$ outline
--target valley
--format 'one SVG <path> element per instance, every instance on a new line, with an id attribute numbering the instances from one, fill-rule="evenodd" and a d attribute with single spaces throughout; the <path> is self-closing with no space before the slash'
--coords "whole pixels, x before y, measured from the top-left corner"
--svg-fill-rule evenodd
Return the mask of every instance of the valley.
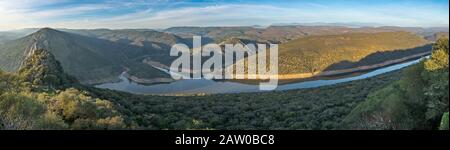
<path id="1" fill-rule="evenodd" d="M 97 85 L 95 87 L 104 89 L 108 89 L 145 95 L 181 96 L 185 95 L 212 94 L 243 93 L 249 93 L 268 92 L 259 90 L 258 81 L 240 80 L 208 80 L 204 79 L 186 80 L 178 80 L 170 83 L 161 81 L 159 82 L 150 82 L 154 84 L 147 85 L 129 78 L 125 72 L 119 76 L 122 82 L 108 83 Z M 413 57 L 415 60 L 403 62 L 404 60 L 400 61 L 401 63 L 395 65 L 385 66 L 378 66 L 374 69 L 369 67 L 363 70 L 354 71 L 346 74 L 346 76 L 339 74 L 331 79 L 322 79 L 320 78 L 333 76 L 333 74 L 318 76 L 316 78 L 309 80 L 302 80 L 300 79 L 310 78 L 309 76 L 305 77 L 305 76 L 292 75 L 288 78 L 280 77 L 281 82 L 274 91 L 283 91 L 299 89 L 305 89 L 314 88 L 365 79 L 391 72 L 400 70 L 411 65 L 419 63 L 419 61 L 425 59 L 419 56 L 424 56 L 430 53 L 427 53 Z M 367 71 L 360 74 L 357 73 L 363 71 Z M 284 81 L 282 80 L 292 80 L 290 81 Z"/>
<path id="2" fill-rule="evenodd" d="M 268 129 L 272 130 L 289 129 L 313 129 L 318 130 L 341 129 L 436 129 L 443 112 L 447 111 L 444 106 L 448 106 L 448 94 L 441 91 L 448 91 L 448 29 L 436 28 L 376 27 L 353 28 L 332 26 L 271 26 L 266 28 L 244 27 L 177 27 L 161 30 L 139 29 L 56 29 L 46 28 L 30 30 L 20 36 L 5 36 L 0 43 L 0 112 L 0 129 L 149 129 L 153 130 L 176 129 Z M 226 80 L 173 80 L 168 73 L 168 67 L 175 58 L 169 55 L 171 44 L 182 43 L 192 47 L 192 35 L 201 35 L 203 42 L 222 44 L 279 43 L 280 69 L 278 76 L 282 83 L 273 91 L 261 91 L 249 80 L 242 81 Z M 394 122 L 383 122 L 387 117 Z M 403 110 L 416 113 L 411 115 Z M 247 61 L 246 58 L 234 61 Z"/>
<path id="3" fill-rule="evenodd" d="M 90 148 L 95 146 L 131 149 L 136 148 L 198 149 L 235 148 L 259 149 L 318 148 L 330 147 L 361 148 L 358 144 L 381 150 L 393 146 L 435 149 L 447 143 L 449 127 L 449 41 L 450 25 L 449 0 L 94 0 L 0 0 L 0 144 L 0 148 L 27 146 L 50 148 Z"/>
<path id="4" fill-rule="evenodd" d="M 409 32 L 407 28 L 399 28 L 393 29 L 385 27 L 373 28 L 318 27 L 287 27 L 274 26 L 264 29 L 248 27 L 208 28 L 169 28 L 163 32 L 152 30 L 112 30 L 106 29 L 84 30 L 64 29 L 56 30 L 47 28 L 39 30 L 25 37 L 1 44 L 0 49 L 1 58 L 0 69 L 7 71 L 16 71 L 20 66 L 20 62 L 31 49 L 41 48 L 50 50 L 62 64 L 69 74 L 73 75 L 83 84 L 96 84 L 119 81 L 118 77 L 125 69 L 136 82 L 153 83 L 153 79 L 168 81 L 169 76 L 163 72 L 148 65 L 145 61 L 157 63 L 161 66 L 168 66 L 176 58 L 169 56 L 170 45 L 178 43 L 192 45 L 192 40 L 186 35 L 201 35 L 210 40 L 210 42 L 216 41 L 220 43 L 221 39 L 227 37 L 244 40 L 243 44 L 250 44 L 258 42 L 281 43 L 280 50 L 279 77 L 288 79 L 309 77 L 314 75 L 331 73 L 325 71 L 347 69 L 380 63 L 387 61 L 415 55 L 426 52 L 428 48 L 420 48 L 420 46 L 428 44 L 426 40 Z M 265 32 L 279 36 L 286 37 L 286 39 L 277 41 L 263 40 L 266 34 Z M 298 33 L 309 33 L 292 37 L 284 33 Z M 435 34 L 441 34 L 443 30 L 437 30 Z M 384 45 L 380 47 L 373 47 L 373 45 Z M 253 34 L 257 31 L 262 34 Z"/>

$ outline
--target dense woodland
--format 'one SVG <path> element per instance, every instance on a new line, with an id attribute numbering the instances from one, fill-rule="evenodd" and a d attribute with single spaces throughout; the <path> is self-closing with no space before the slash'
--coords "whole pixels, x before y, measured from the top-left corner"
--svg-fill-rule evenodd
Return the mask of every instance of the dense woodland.
<path id="1" fill-rule="evenodd" d="M 109 101 L 91 97 L 87 95 L 85 91 L 78 90 L 70 87 L 78 84 L 74 78 L 67 75 L 63 72 L 62 68 L 51 53 L 38 49 L 24 61 L 21 68 L 17 74 L 0 72 L 0 128 L 5 129 L 21 130 L 38 129 L 117 129 L 126 127 L 120 114 L 115 108 L 115 104 Z"/>
<path id="2" fill-rule="evenodd" d="M 434 46 L 431 58 L 404 70 L 404 75 L 397 81 L 380 90 L 371 93 L 365 101 L 352 111 L 345 121 L 349 124 L 351 128 L 364 129 L 437 129 L 442 119 L 442 128 L 448 129 L 449 79 L 449 55 L 448 38 L 438 40 Z M 443 116 L 446 111 L 447 113 Z"/>
<path id="3" fill-rule="evenodd" d="M 309 73 L 318 71 L 357 67 L 363 65 L 370 65 L 417 54 L 426 51 L 430 51 L 428 47 L 420 47 L 431 43 L 418 33 L 410 31 L 406 28 L 396 29 L 374 28 L 317 27 L 270 27 L 266 29 L 257 29 L 249 27 L 199 28 L 174 28 L 163 31 L 158 31 L 143 29 L 129 29 L 119 30 L 97 29 L 90 30 L 76 29 L 60 29 L 42 28 L 16 38 L 0 42 L 0 69 L 10 72 L 17 72 L 31 49 L 45 49 L 54 55 L 66 72 L 78 79 L 80 83 L 91 85 L 118 81 L 118 76 L 124 71 L 135 77 L 143 79 L 150 79 L 169 77 L 166 73 L 142 63 L 144 59 L 170 66 L 176 57 L 169 56 L 172 44 L 182 43 L 192 47 L 192 35 L 202 35 L 202 45 L 212 42 L 220 44 L 241 43 L 247 44 L 256 43 L 279 43 L 279 70 L 280 74 Z M 7 33 L 1 35 L 7 35 L 16 36 Z M 435 40 L 427 34 L 430 40 Z M 208 56 L 202 59 L 207 60 Z"/>
<path id="4" fill-rule="evenodd" d="M 295 129 L 448 129 L 448 39 L 441 39 L 434 44 L 431 58 L 401 71 L 394 72 L 367 79 L 352 82 L 317 88 L 277 92 L 238 94 L 228 94 L 197 96 L 145 96 L 95 88 L 79 84 L 74 78 L 64 73 L 59 63 L 52 54 L 44 50 L 37 50 L 23 62 L 18 73 L 0 72 L 0 129 L 7 129 L 142 129 Z"/>

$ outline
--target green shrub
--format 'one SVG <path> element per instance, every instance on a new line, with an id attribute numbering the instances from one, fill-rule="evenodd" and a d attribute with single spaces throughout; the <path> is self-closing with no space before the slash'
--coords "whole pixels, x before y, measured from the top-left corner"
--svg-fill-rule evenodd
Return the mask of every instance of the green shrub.
<path id="1" fill-rule="evenodd" d="M 449 112 L 446 112 L 442 117 L 441 123 L 440 126 L 440 128 L 438 129 L 443 130 L 449 130 Z"/>

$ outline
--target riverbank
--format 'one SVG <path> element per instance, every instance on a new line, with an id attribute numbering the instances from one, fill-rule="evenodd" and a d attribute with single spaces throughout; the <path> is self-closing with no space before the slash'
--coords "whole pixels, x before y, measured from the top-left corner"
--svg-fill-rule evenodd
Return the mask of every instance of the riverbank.
<path id="1" fill-rule="evenodd" d="M 303 73 L 289 74 L 267 75 L 257 75 L 257 76 L 261 77 L 255 80 L 259 80 L 261 78 L 274 78 L 278 78 L 278 80 L 297 80 L 310 78 L 335 76 L 346 75 L 353 73 L 363 72 L 368 71 L 393 65 L 406 62 L 406 61 L 423 57 L 427 56 L 431 54 L 431 52 L 423 52 L 425 53 L 421 53 L 392 60 L 384 61 L 384 62 L 371 65 L 361 66 L 353 68 L 325 71 L 319 71 L 311 73 Z"/>
<path id="2" fill-rule="evenodd" d="M 129 80 L 123 74 L 119 77 L 123 81 L 116 83 L 108 83 L 95 86 L 98 88 L 103 88 L 127 92 L 136 94 L 153 95 L 184 95 L 211 94 L 234 93 L 243 93 L 266 92 L 270 91 L 262 91 L 259 89 L 259 85 L 246 84 L 242 83 L 227 81 L 219 81 L 202 79 L 192 80 L 179 80 L 169 83 L 148 85 L 138 84 Z M 360 75 L 343 78 L 339 78 L 330 80 L 322 80 L 300 81 L 294 83 L 284 84 L 280 84 L 274 91 L 282 91 L 298 89 L 314 88 L 353 81 L 372 77 L 401 69 L 419 62 L 424 58 L 422 58 L 376 69 L 360 74 Z"/>
<path id="3" fill-rule="evenodd" d="M 174 79 L 170 78 L 155 78 L 149 79 L 141 78 L 131 75 L 126 72 L 124 73 L 124 77 L 125 77 L 132 81 L 133 82 L 140 84 L 148 84 L 165 83 L 169 83 L 175 81 Z"/>
<path id="4" fill-rule="evenodd" d="M 371 65 L 361 66 L 353 68 L 336 70 L 308 73 L 287 74 L 275 75 L 270 75 L 262 76 L 265 78 L 278 78 L 280 84 L 288 84 L 290 83 L 310 81 L 326 79 L 336 79 L 354 76 L 362 73 L 381 68 L 393 65 L 402 63 L 422 57 L 430 55 L 430 52 L 421 53 L 392 60 L 384 61 L 384 62 Z M 124 71 L 124 77 L 135 83 L 140 84 L 147 85 L 163 83 L 166 84 L 175 82 L 176 80 L 169 78 L 150 78 L 152 79 L 141 78 L 131 75 Z M 143 63 L 147 64 L 155 68 L 170 74 L 168 67 L 163 64 L 149 60 L 144 59 Z M 259 79 L 247 79 L 243 80 L 217 80 L 220 81 L 227 81 L 252 85 L 257 84 L 262 80 Z M 118 80 L 113 82 L 119 82 Z M 258 77 L 262 78 L 261 76 Z"/>

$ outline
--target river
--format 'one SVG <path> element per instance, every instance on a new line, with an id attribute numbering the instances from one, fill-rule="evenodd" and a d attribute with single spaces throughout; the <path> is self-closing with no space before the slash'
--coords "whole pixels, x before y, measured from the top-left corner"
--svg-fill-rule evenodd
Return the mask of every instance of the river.
<path id="1" fill-rule="evenodd" d="M 115 90 L 138 94 L 148 94 L 165 95 L 188 94 L 207 94 L 230 93 L 238 93 L 261 92 L 265 92 L 259 90 L 259 85 L 248 84 L 232 82 L 228 81 L 218 81 L 202 79 L 182 80 L 178 80 L 171 83 L 148 85 L 143 85 L 136 83 L 132 82 L 125 77 L 124 73 L 119 76 L 122 82 L 111 83 L 107 83 L 94 86 L 100 88 Z M 415 60 L 397 64 L 381 68 L 376 69 L 366 73 L 355 76 L 348 77 L 336 79 L 325 80 L 321 80 L 305 81 L 280 85 L 274 91 L 280 91 L 298 89 L 312 88 L 329 85 L 353 81 L 368 78 L 401 69 L 408 66 L 418 63 L 422 58 Z"/>

